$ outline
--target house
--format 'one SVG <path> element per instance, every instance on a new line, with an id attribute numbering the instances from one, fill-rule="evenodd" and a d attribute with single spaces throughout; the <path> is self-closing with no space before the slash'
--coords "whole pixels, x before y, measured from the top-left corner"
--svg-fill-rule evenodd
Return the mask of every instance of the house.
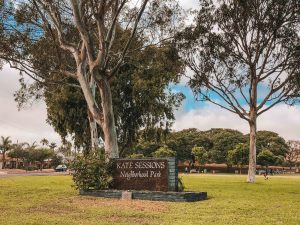
<path id="1" fill-rule="evenodd" d="M 17 166 L 18 164 L 18 167 L 23 167 L 23 162 L 22 160 L 8 157 L 8 156 L 6 153 L 5 160 L 6 164 L 6 168 L 13 169 L 15 169 Z M 1 153 L 0 158 L 0 169 L 2 169 L 3 163 L 3 156 Z"/>

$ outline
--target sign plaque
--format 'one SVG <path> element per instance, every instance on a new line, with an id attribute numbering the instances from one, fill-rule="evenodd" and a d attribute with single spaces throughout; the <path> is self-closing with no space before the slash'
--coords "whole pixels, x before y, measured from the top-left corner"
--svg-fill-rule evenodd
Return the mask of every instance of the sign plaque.
<path id="1" fill-rule="evenodd" d="M 114 188 L 120 190 L 139 190 L 162 191 L 168 191 L 168 174 L 169 172 L 168 167 L 168 163 L 167 159 L 157 159 L 116 159 L 113 173 L 114 183 Z"/>

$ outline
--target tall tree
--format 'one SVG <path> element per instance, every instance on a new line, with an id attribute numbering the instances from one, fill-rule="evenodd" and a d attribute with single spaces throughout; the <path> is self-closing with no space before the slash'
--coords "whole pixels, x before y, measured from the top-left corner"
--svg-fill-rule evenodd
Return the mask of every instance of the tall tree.
<path id="1" fill-rule="evenodd" d="M 44 166 L 44 163 L 46 159 L 51 159 L 54 153 L 53 150 L 45 148 L 37 148 L 35 149 L 31 149 L 33 150 L 29 151 L 29 155 L 28 157 L 31 162 L 33 162 L 38 161 L 40 164 L 40 170 L 42 170 Z"/>
<path id="2" fill-rule="evenodd" d="M 261 166 L 266 166 L 266 168 L 271 165 L 275 165 L 282 164 L 284 160 L 285 159 L 281 156 L 276 156 L 270 151 L 266 149 L 264 149 L 258 154 L 257 158 L 258 164 L 263 165 Z"/>
<path id="3" fill-rule="evenodd" d="M 201 165 L 204 166 L 208 161 L 208 156 L 209 156 L 207 151 L 202 147 L 194 146 L 192 149 L 192 153 L 195 157 L 195 161 L 196 160 L 200 163 L 200 167 Z"/>
<path id="4" fill-rule="evenodd" d="M 194 23 L 178 36 L 181 40 L 182 54 L 188 68 L 194 73 L 189 83 L 198 99 L 210 102 L 237 115 L 248 122 L 250 130 L 249 165 L 247 182 L 255 182 L 256 160 L 256 141 L 257 117 L 281 102 L 292 103 L 299 94 L 299 89 L 296 84 L 299 77 L 300 65 L 299 43 L 300 5 L 298 0 L 266 0 L 262 1 L 250 0 L 222 0 L 218 1 L 204 0 L 200 2 L 200 8 L 197 12 Z"/>
<path id="5" fill-rule="evenodd" d="M 263 149 L 267 149 L 271 151 L 274 155 L 279 156 L 284 156 L 287 154 L 289 147 L 285 140 L 276 133 L 275 132 L 267 131 L 257 131 L 257 139 L 256 143 L 257 149 L 257 153 L 260 153 Z"/>
<path id="6" fill-rule="evenodd" d="M 181 160 L 186 160 L 191 159 L 191 155 L 193 147 L 196 146 L 202 146 L 205 150 L 209 150 L 213 147 L 213 143 L 209 135 L 206 135 L 206 131 L 200 131 L 195 128 L 189 128 L 191 129 L 186 129 L 179 131 L 170 133 L 168 136 L 167 141 L 168 146 L 169 146 L 176 151 L 178 159 Z"/>
<path id="7" fill-rule="evenodd" d="M 46 138 L 44 138 L 39 142 L 43 145 L 41 146 L 46 146 L 50 143 L 49 142 Z"/>
<path id="8" fill-rule="evenodd" d="M 13 150 L 9 151 L 8 156 L 16 159 L 16 168 L 20 167 L 19 166 L 19 161 L 20 159 L 23 163 L 23 165 L 26 169 L 28 165 L 28 158 L 29 152 L 28 148 L 24 147 L 27 145 L 23 143 L 16 143 L 18 144 L 13 144 L 12 149 Z"/>
<path id="9" fill-rule="evenodd" d="M 246 139 L 244 135 L 240 132 L 236 130 L 228 129 L 216 128 L 214 128 L 204 132 L 210 139 L 212 141 L 213 145 L 209 152 L 210 157 L 213 162 L 220 163 L 226 163 L 228 167 L 231 163 L 227 161 L 227 157 L 228 151 L 234 149 L 237 144 L 246 142 Z"/>
<path id="10" fill-rule="evenodd" d="M 95 137 L 97 125 L 101 127 L 103 133 L 106 153 L 109 158 L 115 158 L 119 156 L 111 90 L 111 83 L 114 78 L 118 78 L 118 72 L 127 60 L 128 51 L 137 33 L 141 34 L 149 24 L 152 28 L 143 33 L 154 35 L 153 40 L 158 41 L 161 36 L 156 33 L 164 29 L 174 15 L 169 6 L 174 4 L 170 1 L 153 1 L 148 0 L 138 1 L 136 5 L 126 0 L 95 1 L 61 0 L 48 1 L 44 0 L 30 0 L 28 1 L 14 1 L 17 7 L 4 7 L 9 12 L 1 14 L 14 18 L 21 26 L 17 27 L 15 22 L 7 22 L 3 27 L 5 31 L 1 57 L 12 66 L 26 73 L 40 83 L 45 82 L 46 78 L 59 74 L 65 77 L 60 82 L 66 82 L 68 77 L 73 79 L 76 84 L 68 82 L 70 86 L 78 86 L 82 91 L 89 113 L 90 124 L 94 124 L 91 137 Z M 35 46 L 46 36 L 52 37 L 51 42 L 56 53 L 55 58 L 49 59 L 46 49 L 37 58 L 32 56 L 32 52 L 38 47 L 42 49 L 42 45 Z M 128 36 L 118 48 L 113 49 L 114 42 L 117 34 L 116 27 L 121 27 Z M 61 63 L 66 59 L 71 62 L 71 66 Z M 41 63 L 46 65 L 51 62 L 51 67 L 42 68 Z M 154 23 L 161 29 L 155 29 Z"/>
<path id="11" fill-rule="evenodd" d="M 236 145 L 234 149 L 228 151 L 227 158 L 227 162 L 232 163 L 230 164 L 237 165 L 240 169 L 240 173 L 241 175 L 243 166 L 247 164 L 248 163 L 249 155 L 249 147 L 247 144 L 243 143 L 240 143 Z"/>
<path id="12" fill-rule="evenodd" d="M 2 151 L 2 159 L 3 163 L 2 165 L 2 169 L 4 169 L 6 165 L 6 152 L 10 150 L 12 146 L 12 142 L 10 138 L 11 137 L 7 137 L 1 136 L 1 142 L 0 147 Z"/>

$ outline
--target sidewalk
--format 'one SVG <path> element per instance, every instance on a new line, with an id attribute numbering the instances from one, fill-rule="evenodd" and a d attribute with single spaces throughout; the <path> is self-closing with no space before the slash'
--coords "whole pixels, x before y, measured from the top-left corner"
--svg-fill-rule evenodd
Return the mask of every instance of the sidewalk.
<path id="1" fill-rule="evenodd" d="M 10 174 L 16 174 L 31 173 L 50 173 L 55 172 L 54 169 L 44 169 L 41 171 L 39 170 L 27 171 L 23 169 L 0 169 L 0 173 L 3 172 L 1 173 Z"/>
<path id="2" fill-rule="evenodd" d="M 40 170 L 28 171 L 20 169 L 0 169 L 0 177 L 17 176 L 46 176 L 63 175 L 69 175 L 69 172 L 55 172 L 55 170 L 53 169 L 43 169 L 41 172 Z"/>

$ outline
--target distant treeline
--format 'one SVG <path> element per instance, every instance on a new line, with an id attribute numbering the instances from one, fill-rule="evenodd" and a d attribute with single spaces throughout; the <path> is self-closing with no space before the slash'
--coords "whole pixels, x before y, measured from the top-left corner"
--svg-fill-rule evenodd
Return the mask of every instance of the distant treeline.
<path id="1" fill-rule="evenodd" d="M 245 165 L 248 163 L 249 151 L 249 134 L 245 135 L 237 130 L 216 128 L 205 131 L 200 131 L 194 128 L 184 130 L 175 132 L 166 132 L 164 129 L 154 128 L 151 130 L 144 130 L 139 133 L 138 143 L 132 148 L 124 148 L 123 153 L 123 157 L 150 157 L 156 155 L 156 156 L 175 155 L 180 160 L 191 160 L 195 159 L 203 163 L 224 163 L 228 165 Z M 289 147 L 286 141 L 275 132 L 267 131 L 257 131 L 257 138 L 256 146 L 257 150 L 257 160 L 259 165 L 281 165 L 285 163 L 286 154 L 288 153 Z"/>

